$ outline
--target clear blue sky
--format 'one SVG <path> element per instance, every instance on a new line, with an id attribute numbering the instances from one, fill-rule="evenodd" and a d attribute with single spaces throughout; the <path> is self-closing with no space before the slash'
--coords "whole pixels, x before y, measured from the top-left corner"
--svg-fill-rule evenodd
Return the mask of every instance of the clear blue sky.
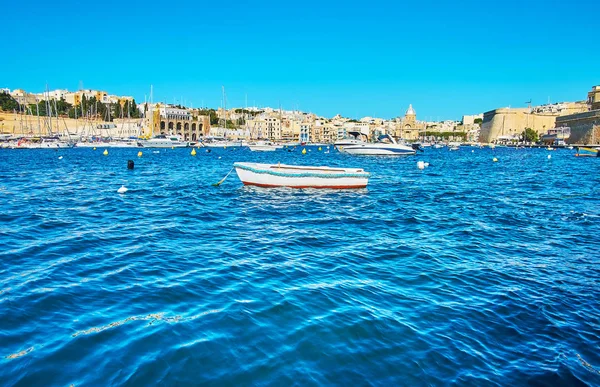
<path id="1" fill-rule="evenodd" d="M 0 87 L 21 88 L 31 91 L 42 91 L 47 83 L 51 89 L 62 88 L 76 90 L 81 80 L 84 87 L 105 90 L 112 94 L 133 95 L 139 103 L 153 84 L 155 100 L 185 100 L 196 106 L 218 107 L 221 103 L 221 85 L 225 85 L 229 106 L 243 106 L 248 95 L 248 104 L 299 109 L 327 116 L 339 113 L 353 118 L 368 115 L 387 118 L 403 115 L 410 102 L 415 107 L 418 119 L 459 119 L 462 114 L 473 114 L 504 106 L 522 106 L 531 98 L 534 104 L 585 99 L 591 85 L 600 84 L 598 20 L 600 1 L 506 0 L 495 4 L 485 1 L 320 1 L 162 1 L 128 2 L 124 1 L 50 2 L 40 0 L 25 2 L 8 1 L 2 4 L 2 25 L 5 35 L 0 62 Z"/>

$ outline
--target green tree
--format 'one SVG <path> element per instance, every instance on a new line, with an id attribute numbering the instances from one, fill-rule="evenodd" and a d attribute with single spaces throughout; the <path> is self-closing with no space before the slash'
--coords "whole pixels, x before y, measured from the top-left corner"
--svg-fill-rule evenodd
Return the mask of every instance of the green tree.
<path id="1" fill-rule="evenodd" d="M 61 97 L 60 100 L 56 101 L 56 108 L 58 112 L 59 115 L 64 115 L 68 114 L 69 109 L 73 106 L 72 105 L 66 102 L 64 98 Z"/>
<path id="2" fill-rule="evenodd" d="M 0 110 L 7 111 L 9 111 L 18 110 L 19 106 L 19 105 L 15 99 L 9 94 L 8 93 L 0 92 Z"/>
<path id="3" fill-rule="evenodd" d="M 131 118 L 140 118 L 140 113 L 134 98 L 131 103 L 128 103 L 129 113 Z"/>
<path id="4" fill-rule="evenodd" d="M 525 129 L 521 134 L 522 137 L 524 141 L 531 142 L 537 142 L 538 140 L 538 133 L 534 130 L 530 128 L 525 128 Z"/>
<path id="5" fill-rule="evenodd" d="M 480 118 L 476 118 L 474 121 L 475 124 L 481 124 L 483 121 L 484 120 Z"/>

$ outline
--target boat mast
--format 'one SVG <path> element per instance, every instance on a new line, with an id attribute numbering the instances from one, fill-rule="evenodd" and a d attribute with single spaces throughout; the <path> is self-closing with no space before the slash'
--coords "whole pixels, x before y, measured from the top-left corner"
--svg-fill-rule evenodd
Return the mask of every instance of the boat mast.
<path id="1" fill-rule="evenodd" d="M 36 112 L 38 124 L 38 132 L 41 137 L 41 128 L 39 112 L 39 102 L 36 96 Z"/>
<path id="2" fill-rule="evenodd" d="M 151 85 L 150 96 L 150 109 L 148 110 L 151 116 L 150 125 L 150 131 L 149 136 L 152 136 L 154 133 L 154 124 L 153 122 L 154 118 L 153 109 L 154 111 L 153 100 L 153 85 Z"/>
<path id="3" fill-rule="evenodd" d="M 56 115 L 56 129 L 57 135 L 60 135 L 59 124 L 59 118 L 57 106 L 57 102 L 55 98 L 53 99 L 54 105 L 54 107 Z"/>
<path id="4" fill-rule="evenodd" d="M 51 109 L 51 105 L 49 101 L 49 91 L 47 83 L 46 85 L 46 92 L 45 90 L 46 96 L 45 102 L 46 104 L 46 113 L 48 117 L 48 135 L 52 136 L 52 120 Z"/>
<path id="5" fill-rule="evenodd" d="M 223 104 L 224 122 L 224 132 L 225 136 L 223 137 L 227 137 L 227 117 L 226 100 L 226 96 L 224 86 L 222 86 L 222 96 Z"/>
<path id="6" fill-rule="evenodd" d="M 21 102 L 21 98 L 20 96 L 18 100 L 19 118 L 20 116 L 19 124 L 22 136 L 24 133 L 23 122 L 22 107 Z"/>

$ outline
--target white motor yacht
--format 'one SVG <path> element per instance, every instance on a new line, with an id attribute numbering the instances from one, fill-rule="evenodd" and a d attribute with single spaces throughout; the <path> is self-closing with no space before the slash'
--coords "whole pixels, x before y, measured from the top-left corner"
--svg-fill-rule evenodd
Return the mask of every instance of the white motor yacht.
<path id="1" fill-rule="evenodd" d="M 339 149 L 341 147 L 356 145 L 362 144 L 367 142 L 367 136 L 360 132 L 351 131 L 353 132 L 348 132 L 348 133 L 351 137 L 346 138 L 339 140 L 334 143 L 334 146 Z M 364 140 L 362 139 L 364 136 Z"/>
<path id="2" fill-rule="evenodd" d="M 376 142 L 372 143 L 357 139 L 361 136 L 367 137 L 359 132 L 349 132 L 356 138 L 342 140 L 335 143 L 336 148 L 341 152 L 356 155 L 414 155 L 417 151 L 410 146 L 402 144 L 399 144 L 388 134 L 380 136 Z"/>
<path id="3" fill-rule="evenodd" d="M 16 144 L 15 149 L 47 149 L 70 148 L 73 146 L 72 143 L 65 141 L 60 140 L 58 136 L 51 136 L 53 137 L 29 138 L 23 138 L 19 140 Z"/>
<path id="4" fill-rule="evenodd" d="M 188 147 L 189 143 L 185 141 L 181 140 L 181 137 L 176 135 L 158 135 L 150 139 L 141 141 L 140 142 L 141 146 L 147 148 L 179 148 Z"/>

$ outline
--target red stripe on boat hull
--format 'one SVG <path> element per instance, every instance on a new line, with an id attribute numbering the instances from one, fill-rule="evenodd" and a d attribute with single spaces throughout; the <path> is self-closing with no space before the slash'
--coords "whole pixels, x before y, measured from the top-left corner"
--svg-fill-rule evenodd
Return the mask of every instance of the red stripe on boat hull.
<path id="1" fill-rule="evenodd" d="M 341 186 L 287 186 L 277 185 L 263 184 L 247 182 L 243 182 L 244 185 L 252 186 L 256 186 L 264 188 L 277 188 L 281 187 L 299 189 L 309 188 L 322 189 L 357 189 L 366 188 L 366 184 L 362 185 L 348 186 L 349 185 Z"/>

